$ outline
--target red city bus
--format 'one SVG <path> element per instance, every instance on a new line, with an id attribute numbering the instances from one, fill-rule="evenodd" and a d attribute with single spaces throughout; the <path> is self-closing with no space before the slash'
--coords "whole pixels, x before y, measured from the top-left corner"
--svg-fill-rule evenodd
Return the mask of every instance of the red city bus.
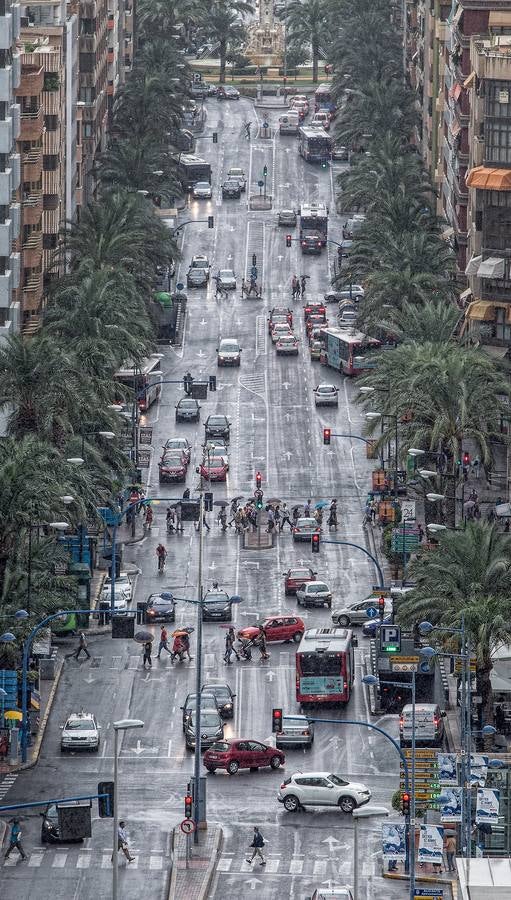
<path id="1" fill-rule="evenodd" d="M 146 412 L 151 405 L 160 397 L 163 377 L 161 370 L 161 355 L 156 354 L 142 361 L 140 365 L 135 367 L 127 367 L 119 370 L 114 374 L 114 379 L 134 391 L 136 395 L 140 412 Z"/>
<path id="2" fill-rule="evenodd" d="M 303 635 L 296 654 L 296 699 L 301 704 L 345 704 L 349 701 L 353 687 L 355 671 L 354 656 L 354 648 L 358 643 L 351 630 L 343 628 L 317 628 L 307 630 Z"/>
<path id="3" fill-rule="evenodd" d="M 316 90 L 314 99 L 315 103 L 315 113 L 320 109 L 328 109 L 332 117 L 335 113 L 336 109 L 336 103 L 333 97 L 332 90 L 332 83 L 321 83 Z"/>
<path id="4" fill-rule="evenodd" d="M 329 326 L 321 329 L 320 336 L 325 352 L 325 364 L 346 376 L 355 376 L 364 371 L 375 366 L 375 352 L 381 348 L 381 342 L 351 328 L 342 328 L 335 326 Z"/>

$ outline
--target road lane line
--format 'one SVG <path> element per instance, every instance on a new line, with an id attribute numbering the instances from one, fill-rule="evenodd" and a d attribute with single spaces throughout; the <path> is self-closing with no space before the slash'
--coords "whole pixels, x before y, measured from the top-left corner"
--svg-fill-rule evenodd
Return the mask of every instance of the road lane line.
<path id="1" fill-rule="evenodd" d="M 322 876 L 326 874 L 327 866 L 327 859 L 318 859 L 314 861 L 313 876 Z"/>
<path id="2" fill-rule="evenodd" d="M 163 866 L 163 858 L 160 856 L 149 856 L 149 868 L 152 870 L 161 870 Z"/>

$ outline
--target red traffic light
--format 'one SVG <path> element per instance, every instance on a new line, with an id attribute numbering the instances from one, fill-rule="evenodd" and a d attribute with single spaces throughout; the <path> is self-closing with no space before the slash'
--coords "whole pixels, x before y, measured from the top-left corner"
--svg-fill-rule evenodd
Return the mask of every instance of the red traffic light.
<path id="1" fill-rule="evenodd" d="M 469 466 L 471 457 L 469 452 L 465 451 L 463 454 L 463 466 Z"/>
<path id="2" fill-rule="evenodd" d="M 403 815 L 408 816 L 410 813 L 410 803 L 411 797 L 409 792 L 403 792 L 401 799 L 401 810 Z"/>
<path id="3" fill-rule="evenodd" d="M 320 549 L 320 534 L 315 532 L 312 536 L 311 541 L 312 553 L 319 553 Z"/>
<path id="4" fill-rule="evenodd" d="M 258 490 L 261 488 L 262 480 L 262 474 L 258 471 L 255 476 L 256 486 Z"/>
<path id="5" fill-rule="evenodd" d="M 282 708 L 274 708 L 272 711 L 272 732 L 275 733 L 282 731 Z"/>
<path id="6" fill-rule="evenodd" d="M 323 441 L 324 445 L 330 445 L 331 441 L 331 429 L 329 428 L 324 428 L 323 431 Z"/>
<path id="7" fill-rule="evenodd" d="M 292 240 L 292 236 L 289 234 L 287 235 L 286 236 L 286 247 L 289 248 L 291 247 Z"/>
<path id="8" fill-rule="evenodd" d="M 385 598 L 383 595 L 378 598 L 378 606 L 380 618 L 382 619 L 384 618 L 385 608 Z"/>
<path id="9" fill-rule="evenodd" d="M 191 795 L 186 795 L 185 798 L 185 816 L 186 818 L 190 818 L 192 817 L 192 813 L 193 799 Z"/>

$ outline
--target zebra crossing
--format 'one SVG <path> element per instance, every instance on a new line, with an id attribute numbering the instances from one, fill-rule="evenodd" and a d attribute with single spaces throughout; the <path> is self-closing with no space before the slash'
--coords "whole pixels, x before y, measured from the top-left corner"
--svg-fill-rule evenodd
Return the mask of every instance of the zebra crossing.
<path id="1" fill-rule="evenodd" d="M 83 848 L 78 851 L 50 846 L 46 848 L 34 848 L 31 852 L 27 851 L 28 859 L 24 864 L 31 868 L 57 869 L 61 868 L 88 869 L 112 869 L 111 857 L 112 852 L 110 847 L 102 850 L 90 848 Z M 131 848 L 135 858 L 129 865 L 129 869 L 138 869 L 150 871 L 160 871 L 170 866 L 170 859 L 163 852 L 139 855 L 136 848 Z M 20 860 L 19 856 L 15 853 L 7 859 L 2 859 L 2 868 L 8 868 L 15 867 Z M 124 859 L 119 856 L 119 866 L 124 865 Z"/>
<path id="2" fill-rule="evenodd" d="M 17 778 L 19 773 L 8 773 L 0 782 L 0 801 L 2 801 L 5 796 L 10 789 L 14 784 Z"/>
<path id="3" fill-rule="evenodd" d="M 267 874 L 296 875 L 319 877 L 327 875 L 345 876 L 350 872 L 351 862 L 349 858 L 344 860 L 330 857 L 312 857 L 301 856 L 283 857 L 279 855 L 267 855 L 264 869 Z M 253 872 L 258 870 L 259 865 L 257 859 L 253 865 L 244 859 L 235 858 L 234 855 L 222 854 L 218 860 L 217 871 L 224 874 L 241 875 Z"/>

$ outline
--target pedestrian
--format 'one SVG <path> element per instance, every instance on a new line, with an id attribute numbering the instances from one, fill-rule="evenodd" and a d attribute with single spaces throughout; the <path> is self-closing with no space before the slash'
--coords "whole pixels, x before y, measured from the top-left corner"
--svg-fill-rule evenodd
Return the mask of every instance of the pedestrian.
<path id="1" fill-rule="evenodd" d="M 497 704 L 495 708 L 495 726 L 499 734 L 504 734 L 505 726 L 505 717 L 504 710 L 501 704 Z"/>
<path id="2" fill-rule="evenodd" d="M 257 281 L 255 277 L 251 275 L 250 281 L 250 285 L 247 294 L 247 296 L 249 296 L 253 293 L 255 293 L 257 297 L 258 294 Z"/>
<path id="3" fill-rule="evenodd" d="M 306 292 L 306 280 L 308 276 L 302 275 L 300 281 L 301 296 L 304 297 Z"/>
<path id="4" fill-rule="evenodd" d="M 476 457 L 472 462 L 471 467 L 471 471 L 475 478 L 479 480 L 480 474 L 480 461 L 478 457 Z"/>
<path id="5" fill-rule="evenodd" d="M 329 513 L 329 517 L 327 523 L 328 527 L 332 527 L 337 528 L 337 500 L 333 499 L 331 503 Z"/>
<path id="6" fill-rule="evenodd" d="M 267 652 L 266 636 L 263 628 L 260 627 L 258 635 L 256 639 L 256 643 L 260 651 L 260 659 L 269 659 L 269 655 Z"/>
<path id="7" fill-rule="evenodd" d="M 313 514 L 317 524 L 320 528 L 322 527 L 323 519 L 323 511 L 321 507 L 318 507 L 314 512 L 314 514 Z"/>
<path id="8" fill-rule="evenodd" d="M 22 833 L 18 818 L 14 818 L 10 820 L 11 826 L 9 841 L 9 845 L 5 854 L 5 859 L 8 859 L 12 850 L 16 849 L 21 856 L 22 861 L 28 858 L 24 851 L 21 841 Z"/>
<path id="9" fill-rule="evenodd" d="M 204 512 L 202 520 L 203 526 L 207 529 L 208 533 L 210 531 L 210 527 L 206 519 L 206 516 Z M 196 532 L 197 531 L 199 531 L 199 521 L 197 521 L 195 525 Z"/>
<path id="10" fill-rule="evenodd" d="M 267 529 L 266 529 L 268 533 L 272 533 L 274 529 L 275 525 L 275 517 L 274 512 L 272 507 L 270 506 L 267 511 L 268 520 L 267 523 Z"/>
<path id="11" fill-rule="evenodd" d="M 376 524 L 376 520 L 378 511 L 378 504 L 377 500 L 373 498 L 371 501 L 370 506 L 371 523 L 373 526 Z"/>
<path id="12" fill-rule="evenodd" d="M 152 652 L 152 641 L 146 641 L 143 646 L 143 668 L 146 669 L 146 663 L 148 663 L 149 667 L 152 668 L 152 660 L 151 656 Z"/>
<path id="13" fill-rule="evenodd" d="M 190 488 L 185 488 L 185 489 L 183 492 L 182 499 L 185 500 L 189 500 L 190 498 Z"/>
<path id="14" fill-rule="evenodd" d="M 293 508 L 292 513 L 292 521 L 293 523 L 292 528 L 294 525 L 295 527 L 297 522 L 300 517 L 300 507 L 296 504 Z"/>
<path id="15" fill-rule="evenodd" d="M 281 505 L 277 504 L 274 511 L 274 515 L 275 529 L 281 530 L 280 529 L 280 523 L 281 515 L 280 506 Z"/>
<path id="16" fill-rule="evenodd" d="M 304 507 L 304 512 L 303 514 L 305 518 L 310 517 L 310 511 L 311 499 L 309 498 L 305 504 Z"/>
<path id="17" fill-rule="evenodd" d="M 287 502 L 284 502 L 280 511 L 280 531 L 282 531 L 285 524 L 287 523 L 292 531 L 292 524 L 290 518 L 290 512 L 287 506 Z"/>
<path id="18" fill-rule="evenodd" d="M 190 395 L 193 382 L 193 378 L 190 372 L 188 370 L 184 376 L 183 380 L 184 390 L 187 395 Z"/>
<path id="19" fill-rule="evenodd" d="M 143 528 L 144 526 L 144 533 L 151 530 L 153 522 L 153 511 L 151 506 L 147 506 L 145 510 L 144 523 Z"/>
<path id="20" fill-rule="evenodd" d="M 251 857 L 246 859 L 248 863 L 252 863 L 256 856 L 258 856 L 260 860 L 260 865 L 265 865 L 266 863 L 262 853 L 262 849 L 265 843 L 264 839 L 258 827 L 254 827 L 254 834 L 252 842 L 249 848 L 253 848 L 253 852 Z"/>
<path id="21" fill-rule="evenodd" d="M 117 851 L 121 850 L 128 861 L 129 862 L 133 861 L 136 858 L 130 854 L 128 843 L 128 838 L 126 830 L 126 826 L 125 821 L 121 820 L 118 826 L 118 836 Z M 113 861 L 113 853 L 112 855 L 112 863 Z"/>
<path id="22" fill-rule="evenodd" d="M 243 276 L 241 284 L 241 298 L 243 299 L 247 292 L 247 287 L 245 278 Z"/>
<path id="23" fill-rule="evenodd" d="M 157 659 L 160 659 L 162 650 L 166 650 L 170 656 L 171 652 L 168 646 L 168 634 L 166 629 L 164 625 L 161 625 L 160 638 L 159 644 L 158 648 Z"/>
<path id="24" fill-rule="evenodd" d="M 79 635 L 79 642 L 77 647 L 73 655 L 77 660 L 82 650 L 86 655 L 88 659 L 92 658 L 87 648 L 87 643 L 85 635 L 83 631 Z"/>
<path id="25" fill-rule="evenodd" d="M 188 633 L 184 633 L 181 638 L 181 642 L 183 651 L 185 652 L 190 662 L 193 658 L 190 654 L 190 644 L 189 637 Z"/>
<path id="26" fill-rule="evenodd" d="M 446 855 L 447 863 L 447 872 L 455 872 L 455 864 L 454 864 L 456 849 L 456 837 L 452 834 L 448 834 L 444 840 L 444 847 Z"/>
<path id="27" fill-rule="evenodd" d="M 397 871 L 397 860 L 395 859 L 389 859 L 388 864 L 388 872 L 393 872 Z"/>
<path id="28" fill-rule="evenodd" d="M 300 291 L 300 287 L 298 277 L 295 275 L 293 275 L 292 282 L 292 299 L 295 300 L 295 298 L 299 295 Z"/>
<path id="29" fill-rule="evenodd" d="M 423 527 L 421 523 L 419 523 L 418 526 L 418 537 L 419 543 L 423 542 L 425 536 L 425 532 Z"/>
<path id="30" fill-rule="evenodd" d="M 224 660 L 227 665 L 232 665 L 231 656 L 234 651 L 235 656 L 238 662 L 240 658 L 234 646 L 235 636 L 234 628 L 230 627 L 226 635 L 225 640 L 225 647 Z"/>

